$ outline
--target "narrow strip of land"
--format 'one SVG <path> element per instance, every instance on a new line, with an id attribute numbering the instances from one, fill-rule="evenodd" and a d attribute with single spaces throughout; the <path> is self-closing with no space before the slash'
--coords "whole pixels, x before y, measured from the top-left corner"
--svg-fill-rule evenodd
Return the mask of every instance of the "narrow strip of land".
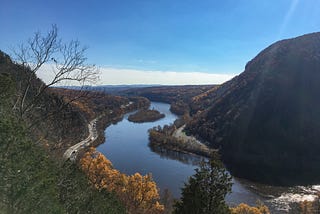
<path id="1" fill-rule="evenodd" d="M 94 119 L 88 124 L 88 129 L 89 133 L 88 137 L 80 142 L 68 148 L 65 152 L 63 156 L 64 159 L 66 160 L 70 159 L 71 160 L 75 160 L 77 154 L 79 150 L 80 149 L 90 145 L 90 144 L 98 138 L 98 135 L 96 127 L 96 123 L 99 117 L 98 117 Z"/>
<path id="2" fill-rule="evenodd" d="M 185 142 L 194 143 L 202 145 L 204 145 L 194 137 L 192 136 L 187 136 L 183 131 L 186 125 L 183 125 L 183 126 L 175 130 L 172 135 L 177 138 L 183 140 Z"/>

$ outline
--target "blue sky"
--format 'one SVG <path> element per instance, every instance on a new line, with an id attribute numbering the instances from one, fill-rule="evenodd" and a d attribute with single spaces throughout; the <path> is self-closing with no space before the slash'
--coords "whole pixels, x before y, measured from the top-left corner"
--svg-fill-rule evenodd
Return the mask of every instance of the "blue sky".
<path id="1" fill-rule="evenodd" d="M 10 53 L 10 47 L 27 39 L 37 30 L 45 32 L 50 28 L 51 24 L 58 24 L 59 34 L 64 40 L 77 39 L 84 45 L 89 47 L 87 54 L 89 61 L 105 68 L 133 70 L 150 72 L 154 71 L 197 72 L 213 74 L 224 74 L 233 75 L 242 72 L 246 63 L 270 44 L 280 39 L 289 38 L 312 32 L 320 31 L 320 0 L 226 0 L 222 1 L 208 0 L 150 0 L 80 1 L 57 0 L 53 1 L 33 0 L 26 1 L 6 0 L 0 0 L 1 4 L 0 11 L 0 49 Z"/>

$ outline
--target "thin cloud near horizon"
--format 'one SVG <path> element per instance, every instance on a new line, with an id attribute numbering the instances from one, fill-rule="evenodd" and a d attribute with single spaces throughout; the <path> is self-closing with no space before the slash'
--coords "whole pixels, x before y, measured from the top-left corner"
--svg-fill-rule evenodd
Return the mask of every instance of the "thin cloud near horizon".
<path id="1" fill-rule="evenodd" d="M 236 74 L 219 74 L 215 73 L 193 72 L 167 71 L 148 71 L 132 69 L 124 69 L 108 67 L 100 67 L 100 81 L 95 85 L 126 85 L 147 84 L 170 85 L 196 85 L 217 84 L 221 84 L 233 78 Z M 47 64 L 42 67 L 37 75 L 46 83 L 50 82 L 53 76 L 53 70 L 52 66 Z M 76 84 L 65 83 L 65 82 L 58 85 L 74 85 Z"/>
<path id="2" fill-rule="evenodd" d="M 130 69 L 109 68 L 103 67 L 105 68 L 100 68 L 101 72 L 101 84 L 111 85 L 132 84 L 149 84 L 172 85 L 195 85 L 216 84 L 220 84 L 233 78 L 237 74 L 221 74 L 198 72 L 162 71 L 149 71 Z"/>

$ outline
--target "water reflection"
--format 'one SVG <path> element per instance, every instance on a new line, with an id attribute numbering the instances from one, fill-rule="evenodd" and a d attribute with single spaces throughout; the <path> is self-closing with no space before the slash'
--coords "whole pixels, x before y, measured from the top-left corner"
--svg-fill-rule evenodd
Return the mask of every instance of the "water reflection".
<path id="1" fill-rule="evenodd" d="M 204 161 L 204 158 L 200 156 L 191 154 L 188 154 L 176 151 L 169 150 L 165 148 L 157 146 L 150 146 L 149 144 L 150 150 L 156 153 L 163 159 L 169 159 L 179 161 L 185 164 L 191 165 L 194 166 L 198 166 L 203 159 Z"/>

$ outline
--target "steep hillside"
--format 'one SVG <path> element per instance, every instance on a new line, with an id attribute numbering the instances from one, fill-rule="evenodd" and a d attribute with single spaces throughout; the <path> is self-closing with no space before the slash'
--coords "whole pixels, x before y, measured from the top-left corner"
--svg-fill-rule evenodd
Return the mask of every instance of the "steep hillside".
<path id="1" fill-rule="evenodd" d="M 76 115 L 78 114 L 69 108 L 61 110 L 61 114 L 57 113 L 57 119 L 51 119 L 49 124 L 48 117 L 33 127 L 30 127 L 30 123 L 34 122 L 31 118 L 37 118 L 41 115 L 42 109 L 47 109 L 49 104 L 52 109 L 56 106 L 54 102 L 60 99 L 53 95 L 49 94 L 43 95 L 41 108 L 37 108 L 29 112 L 28 118 L 24 119 L 17 115 L 12 108 L 16 102 L 16 98 L 19 93 L 19 80 L 22 85 L 20 77 L 24 74 L 21 67 L 13 64 L 8 56 L 0 52 L 0 176 L 0 213 L 101 213 L 105 212 L 112 213 L 125 213 L 125 209 L 113 194 L 105 191 L 97 191 L 89 184 L 85 175 L 79 170 L 77 166 L 69 162 L 61 163 L 54 158 L 54 142 L 47 139 L 56 139 L 62 133 L 69 134 L 61 130 L 67 127 L 71 132 L 79 129 L 77 117 L 73 119 L 68 116 L 72 111 Z M 56 128 L 54 136 L 47 136 L 42 130 L 49 129 L 47 133 L 53 134 L 52 126 Z M 70 124 L 76 125 L 75 130 L 68 126 Z M 73 137 L 75 133 L 70 133 L 68 139 Z M 72 120 L 65 124 L 65 120 Z M 49 98 L 53 98 L 52 103 Z M 60 116 L 65 114 L 65 118 Z M 76 134 L 80 135 L 81 131 Z"/>
<path id="2" fill-rule="evenodd" d="M 12 79 L 15 91 L 15 93 L 11 95 L 11 113 L 27 124 L 29 132 L 33 134 L 29 136 L 36 141 L 41 138 L 39 142 L 49 150 L 51 155 L 60 156 L 64 150 L 72 144 L 77 142 L 84 138 L 87 134 L 86 122 L 82 114 L 70 105 L 66 105 L 61 97 L 50 90 L 47 90 L 43 93 L 35 100 L 34 97 L 40 87 L 45 84 L 38 78 L 32 78 L 28 92 L 25 95 L 25 101 L 24 106 L 30 105 L 31 107 L 26 110 L 22 116 L 20 115 L 19 106 L 22 97 L 27 84 L 28 84 L 28 68 L 19 65 L 12 62 L 9 56 L 0 51 L 0 74 Z"/>
<path id="3" fill-rule="evenodd" d="M 195 135 L 209 142 L 212 147 L 220 148 L 225 162 L 232 173 L 238 176 L 265 182 L 280 184 L 320 182 L 320 158 L 319 154 L 320 144 L 320 83 L 320 33 L 314 33 L 295 38 L 277 42 L 265 49 L 246 65 L 245 71 L 238 76 L 222 85 L 211 94 L 212 98 L 211 104 L 207 109 L 192 120 L 186 128 L 187 132 Z"/>

